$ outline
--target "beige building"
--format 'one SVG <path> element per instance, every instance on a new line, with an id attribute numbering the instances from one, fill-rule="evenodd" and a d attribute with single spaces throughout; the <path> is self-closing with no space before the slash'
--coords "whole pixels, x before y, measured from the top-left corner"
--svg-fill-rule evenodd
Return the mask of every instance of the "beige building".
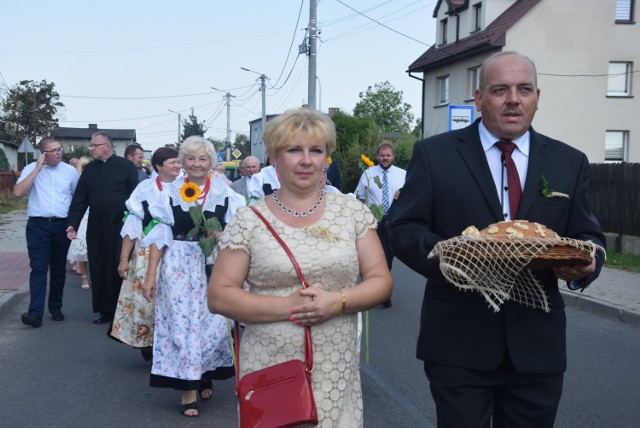
<path id="1" fill-rule="evenodd" d="M 530 57 L 536 65 L 538 73 L 538 85 L 541 91 L 539 108 L 532 125 L 537 131 L 565 142 L 585 152 L 592 163 L 611 161 L 640 162 L 640 100 L 634 97 L 634 91 L 640 90 L 638 70 L 640 66 L 640 26 L 635 22 L 636 0 L 595 0 L 573 1 L 538 0 L 438 0 L 433 15 L 438 22 L 436 43 L 408 67 L 411 76 L 423 78 L 423 131 L 426 137 L 449 130 L 449 106 L 474 106 L 473 94 L 478 84 L 478 67 L 485 58 L 498 51 L 517 51 Z"/>

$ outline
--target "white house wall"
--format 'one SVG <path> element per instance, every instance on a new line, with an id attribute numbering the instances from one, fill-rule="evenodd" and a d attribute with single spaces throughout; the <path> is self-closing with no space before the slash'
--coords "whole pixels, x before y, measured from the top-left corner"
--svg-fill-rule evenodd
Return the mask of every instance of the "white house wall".
<path id="1" fill-rule="evenodd" d="M 541 91 L 539 108 L 533 123 L 535 129 L 554 138 L 564 141 L 586 153 L 591 162 L 604 162 L 604 149 L 605 131 L 610 130 L 628 130 L 630 137 L 627 161 L 640 163 L 640 104 L 636 98 L 618 98 L 606 97 L 608 65 L 610 61 L 633 61 L 635 70 L 640 68 L 640 51 L 636 45 L 640 37 L 640 29 L 638 25 L 615 24 L 615 0 L 592 0 L 581 3 L 543 0 L 507 32 L 507 44 L 504 50 L 516 50 L 528 56 L 535 62 L 538 73 L 538 85 Z M 638 73 L 633 73 L 632 94 L 640 90 L 638 83 Z M 540 28 L 544 21 L 544 29 Z"/>
<path id="2" fill-rule="evenodd" d="M 640 38 L 640 24 L 615 24 L 615 0 L 590 0 L 582 2 L 543 0 L 507 31 L 505 50 L 515 50 L 530 57 L 535 62 L 538 72 L 538 85 L 541 91 L 540 104 L 532 125 L 537 131 L 563 141 L 585 152 L 591 162 L 604 162 L 604 136 L 607 130 L 629 130 L 629 144 L 627 150 L 627 162 L 640 162 L 640 111 L 639 90 L 640 50 L 637 43 Z M 472 64 L 481 62 L 489 54 L 485 54 L 425 72 L 424 120 L 426 135 L 432 135 L 447 131 L 448 117 L 448 106 L 436 106 L 437 76 L 450 75 L 450 105 L 474 105 L 466 94 L 467 78 L 466 71 Z M 610 61 L 633 61 L 632 94 L 636 97 L 616 98 L 606 97 L 608 65 Z M 494 6 L 486 6 L 495 3 L 508 7 L 513 1 L 492 0 L 482 2 L 488 17 Z M 471 6 L 466 12 L 471 15 Z M 640 16 L 636 10 L 636 20 Z"/>

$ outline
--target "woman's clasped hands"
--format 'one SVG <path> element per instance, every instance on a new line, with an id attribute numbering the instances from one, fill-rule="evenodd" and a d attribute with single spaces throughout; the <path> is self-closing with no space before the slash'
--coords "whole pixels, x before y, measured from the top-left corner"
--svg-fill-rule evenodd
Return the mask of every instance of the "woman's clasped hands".
<path id="1" fill-rule="evenodd" d="M 341 298 L 339 294 L 327 291 L 319 287 L 302 288 L 288 296 L 293 299 L 294 307 L 290 310 L 291 315 L 289 319 L 296 325 L 305 326 L 309 326 L 322 323 L 333 317 L 341 312 Z"/>

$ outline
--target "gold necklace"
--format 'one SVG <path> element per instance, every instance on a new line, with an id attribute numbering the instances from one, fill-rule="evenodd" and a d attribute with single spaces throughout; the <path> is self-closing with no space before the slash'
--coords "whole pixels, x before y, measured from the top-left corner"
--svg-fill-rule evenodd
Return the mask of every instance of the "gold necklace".
<path id="1" fill-rule="evenodd" d="M 272 197 L 274 202 L 277 206 L 288 214 L 294 217 L 305 217 L 311 214 L 317 210 L 321 204 L 324 198 L 325 190 L 320 188 L 318 196 L 313 206 L 307 210 L 303 211 L 296 211 L 289 208 L 284 205 L 280 200 L 278 194 L 278 190 L 276 190 L 272 193 Z"/>

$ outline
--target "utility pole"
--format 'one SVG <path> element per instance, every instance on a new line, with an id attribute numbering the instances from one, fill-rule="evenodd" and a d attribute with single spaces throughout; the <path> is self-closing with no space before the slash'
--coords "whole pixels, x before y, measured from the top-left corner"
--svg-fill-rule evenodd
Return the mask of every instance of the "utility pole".
<path id="1" fill-rule="evenodd" d="M 254 73 L 260 75 L 261 84 L 262 104 L 262 113 L 261 128 L 262 128 L 260 137 L 260 141 L 262 148 L 263 153 L 261 155 L 262 159 L 258 156 L 259 160 L 263 163 L 267 159 L 265 146 L 262 137 L 266 124 L 266 86 L 265 82 L 268 77 L 264 74 L 258 73 L 252 70 L 246 69 L 248 68 L 241 67 L 242 70 Z"/>
<path id="2" fill-rule="evenodd" d="M 317 57 L 317 0 L 310 0 L 309 38 L 309 49 L 308 82 L 308 108 L 316 110 L 316 79 Z"/>
<path id="3" fill-rule="evenodd" d="M 227 100 L 226 102 L 227 110 L 227 135 L 225 144 L 226 152 L 226 160 L 229 161 L 231 160 L 231 149 L 232 145 L 231 140 L 230 115 L 230 99 L 232 96 L 228 91 L 225 96 Z"/>
<path id="4" fill-rule="evenodd" d="M 181 113 L 173 111 L 174 110 L 168 109 L 168 111 L 174 113 L 178 115 L 178 129 L 177 142 L 177 146 L 181 145 L 180 144 L 181 130 Z"/>

